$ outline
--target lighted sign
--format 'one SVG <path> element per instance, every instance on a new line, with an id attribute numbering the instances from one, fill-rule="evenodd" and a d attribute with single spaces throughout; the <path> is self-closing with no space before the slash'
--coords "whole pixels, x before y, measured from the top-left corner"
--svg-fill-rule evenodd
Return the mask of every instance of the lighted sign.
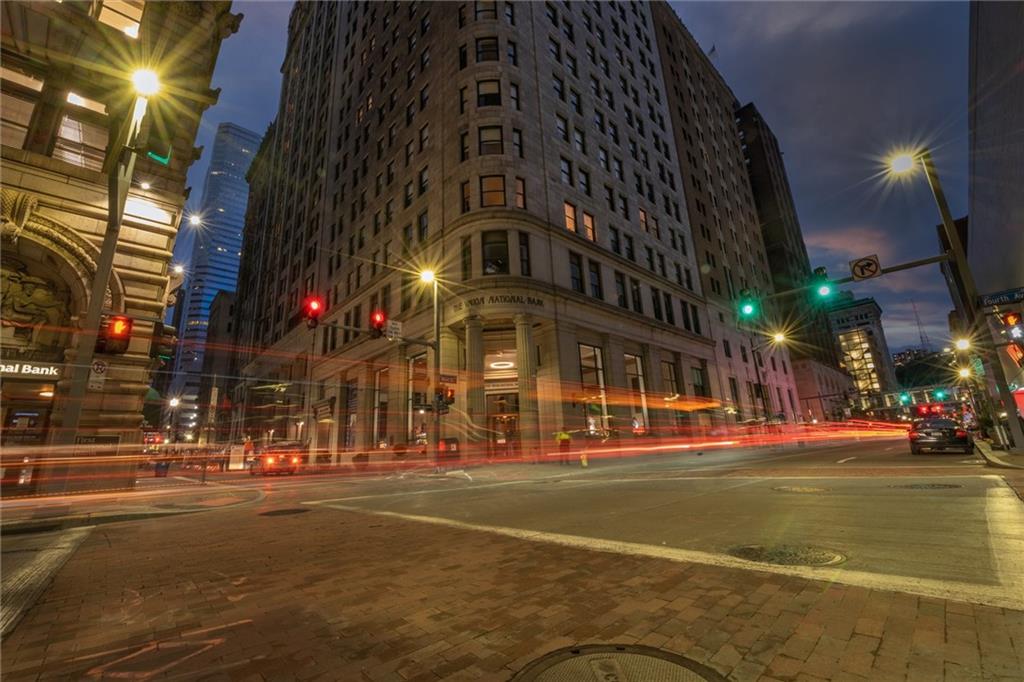
<path id="1" fill-rule="evenodd" d="M 0 374 L 5 376 L 24 377 L 36 377 L 55 378 L 60 376 L 61 366 L 52 364 L 42 364 L 24 362 L 10 364 L 4 363 L 0 363 Z"/>

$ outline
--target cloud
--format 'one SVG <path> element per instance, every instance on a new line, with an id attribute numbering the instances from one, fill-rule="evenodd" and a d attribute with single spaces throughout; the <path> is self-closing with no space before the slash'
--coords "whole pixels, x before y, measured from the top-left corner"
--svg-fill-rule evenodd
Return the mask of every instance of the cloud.
<path id="1" fill-rule="evenodd" d="M 866 255 L 876 254 L 884 260 L 891 256 L 891 238 L 883 229 L 873 226 L 830 227 L 829 231 L 814 231 L 804 233 L 804 241 L 810 251 L 821 254 L 824 259 L 834 259 L 841 258 L 847 261 Z"/>

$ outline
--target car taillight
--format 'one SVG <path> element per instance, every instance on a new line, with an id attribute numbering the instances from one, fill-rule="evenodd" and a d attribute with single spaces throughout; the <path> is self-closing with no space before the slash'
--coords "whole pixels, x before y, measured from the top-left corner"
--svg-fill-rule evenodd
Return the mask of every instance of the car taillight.
<path id="1" fill-rule="evenodd" d="M 273 457 L 268 457 L 267 459 L 267 463 L 269 464 L 273 464 L 275 462 L 275 458 Z"/>
<path id="2" fill-rule="evenodd" d="M 292 457 L 291 462 L 294 464 L 299 462 L 299 458 L 297 457 Z"/>
<path id="3" fill-rule="evenodd" d="M 957 429 L 954 435 L 958 438 L 966 438 L 968 434 L 967 435 L 967 431 L 962 429 Z"/>
<path id="4" fill-rule="evenodd" d="M 911 440 L 915 440 L 919 438 L 920 437 L 920 433 L 916 431 L 910 431 L 909 433 L 909 437 Z"/>

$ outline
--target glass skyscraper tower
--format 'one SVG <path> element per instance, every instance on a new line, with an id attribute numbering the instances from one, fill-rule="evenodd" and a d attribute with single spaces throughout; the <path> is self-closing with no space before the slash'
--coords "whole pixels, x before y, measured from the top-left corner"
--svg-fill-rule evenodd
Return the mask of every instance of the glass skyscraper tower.
<path id="1" fill-rule="evenodd" d="M 177 412 L 172 418 L 178 431 L 187 432 L 195 427 L 202 408 L 197 402 L 211 304 L 218 291 L 235 291 L 241 252 L 242 234 L 248 195 L 247 170 L 262 140 L 260 135 L 231 123 L 220 123 L 213 146 L 211 162 L 205 180 L 199 215 L 202 221 L 200 226 L 185 229 L 198 229 L 189 262 L 185 265 L 188 273 L 184 294 L 178 303 L 182 306 L 181 327 L 178 331 L 180 343 L 175 359 L 170 395 L 181 399 Z"/>

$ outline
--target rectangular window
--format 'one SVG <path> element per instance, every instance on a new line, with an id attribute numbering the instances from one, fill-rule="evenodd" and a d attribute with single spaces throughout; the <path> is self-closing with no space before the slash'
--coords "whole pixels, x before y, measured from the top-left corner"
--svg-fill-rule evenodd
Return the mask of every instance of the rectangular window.
<path id="1" fill-rule="evenodd" d="M 707 385 L 707 371 L 703 363 L 701 367 L 691 367 L 691 375 L 694 388 L 694 396 L 710 397 L 710 391 Z"/>
<path id="2" fill-rule="evenodd" d="M 470 200 L 470 183 L 466 181 L 461 183 L 461 212 L 465 213 L 469 211 L 471 207 Z"/>
<path id="3" fill-rule="evenodd" d="M 61 120 L 53 152 L 53 158 L 87 169 L 97 171 L 102 169 L 106 153 L 108 133 L 105 127 L 74 118 L 66 113 Z M 10 114 L 5 109 L 9 102 L 5 101 L 4 119 Z"/>
<path id="4" fill-rule="evenodd" d="M 515 189 L 514 204 L 516 208 L 522 209 L 526 209 L 525 186 L 525 179 L 516 176 L 515 181 Z"/>
<path id="5" fill-rule="evenodd" d="M 587 416 L 587 432 L 596 433 L 603 432 L 607 427 L 608 420 L 603 363 L 603 353 L 602 348 L 578 343 L 582 394 L 584 406 Z"/>
<path id="6" fill-rule="evenodd" d="M 573 186 L 573 177 L 572 162 L 563 157 L 560 160 L 560 173 L 562 182 L 570 186 Z"/>
<path id="7" fill-rule="evenodd" d="M 593 215 L 583 211 L 583 220 L 584 236 L 591 241 L 596 241 L 596 229 Z"/>
<path id="8" fill-rule="evenodd" d="M 507 46 L 507 57 L 508 63 L 514 66 L 518 66 L 517 45 L 514 41 L 508 41 Z M 509 5 L 508 1 L 505 5 Z"/>
<path id="9" fill-rule="evenodd" d="M 429 230 L 428 213 L 425 211 L 418 215 L 418 240 L 421 242 L 427 238 Z"/>
<path id="10" fill-rule="evenodd" d="M 503 231 L 486 231 L 481 234 L 482 241 L 483 275 L 497 275 L 509 273 L 509 266 L 507 233 Z"/>
<path id="11" fill-rule="evenodd" d="M 576 151 L 582 154 L 586 154 L 586 142 L 585 133 L 581 130 L 577 128 L 574 128 L 573 133 L 573 143 Z"/>
<path id="12" fill-rule="evenodd" d="M 591 194 L 590 173 L 580 168 L 577 174 L 578 186 L 581 191 L 589 197 Z"/>
<path id="13" fill-rule="evenodd" d="M 633 311 L 638 313 L 643 314 L 642 293 L 641 286 L 638 280 L 631 278 L 630 281 L 630 287 Z"/>
<path id="14" fill-rule="evenodd" d="M 475 20 L 495 20 L 497 16 L 496 2 L 494 0 L 486 1 L 478 0 L 475 4 Z"/>
<path id="15" fill-rule="evenodd" d="M 476 62 L 493 61 L 498 61 L 499 57 L 498 39 L 496 37 L 476 38 Z"/>
<path id="16" fill-rule="evenodd" d="M 466 281 L 472 278 L 472 270 L 471 237 L 465 237 L 461 239 L 461 256 L 460 260 L 462 281 Z"/>
<path id="17" fill-rule="evenodd" d="M 502 126 L 481 126 L 478 130 L 478 152 L 481 155 L 498 154 L 503 154 Z"/>
<path id="18" fill-rule="evenodd" d="M 698 309 L 696 305 L 691 303 L 689 306 L 691 310 L 691 314 L 693 319 L 694 333 L 701 335 L 702 333 L 701 328 L 701 324 Z"/>
<path id="19" fill-rule="evenodd" d="M 629 235 L 624 235 L 625 245 L 625 256 L 630 260 L 635 262 L 635 258 L 634 243 L 633 237 Z"/>
<path id="20" fill-rule="evenodd" d="M 614 278 L 616 291 L 617 303 L 620 307 L 627 309 L 629 307 L 626 289 L 626 282 L 624 274 L 620 272 L 614 272 Z"/>
<path id="21" fill-rule="evenodd" d="M 513 153 L 520 158 L 523 158 L 524 154 L 523 152 L 522 131 L 519 129 L 512 128 L 512 137 Z"/>
<path id="22" fill-rule="evenodd" d="M 481 176 L 480 182 L 481 207 L 502 207 L 506 205 L 505 188 L 505 176 L 497 175 L 495 176 Z"/>
<path id="23" fill-rule="evenodd" d="M 665 321 L 670 324 L 675 324 L 674 305 L 671 296 L 668 292 L 663 292 L 665 312 Z"/>
<path id="24" fill-rule="evenodd" d="M 723 348 L 723 352 L 726 358 L 733 358 L 732 353 L 730 341 L 724 338 L 722 340 Z"/>
<path id="25" fill-rule="evenodd" d="M 376 370 L 374 384 L 374 411 L 373 420 L 374 442 L 379 447 L 387 447 L 389 443 L 387 429 L 389 394 L 388 390 L 389 382 L 389 368 L 386 367 Z"/>
<path id="26" fill-rule="evenodd" d="M 584 288 L 582 268 L 582 258 L 578 253 L 569 252 L 570 276 L 570 283 L 573 290 L 580 293 L 584 293 Z"/>
<path id="27" fill-rule="evenodd" d="M 500 81 L 496 80 L 477 81 L 477 107 L 490 106 L 501 106 Z"/>
<path id="28" fill-rule="evenodd" d="M 418 186 L 419 194 L 421 195 L 427 192 L 429 185 L 429 177 L 428 168 L 424 167 L 419 173 L 418 180 Z"/>
<path id="29" fill-rule="evenodd" d="M 603 286 L 601 278 L 601 271 L 600 264 L 592 260 L 588 261 L 588 272 L 590 291 L 591 296 L 603 301 Z"/>
<path id="30" fill-rule="evenodd" d="M 518 233 L 518 239 L 520 266 L 520 275 L 527 277 L 531 276 L 529 233 L 520 231 Z"/>
<path id="31" fill-rule="evenodd" d="M 653 314 L 656 320 L 663 321 L 661 291 L 654 287 L 650 287 L 653 310 Z"/>
<path id="32" fill-rule="evenodd" d="M 609 227 L 610 241 L 610 246 L 613 252 L 617 254 L 621 254 L 621 246 L 620 233 L 617 227 Z"/>
<path id="33" fill-rule="evenodd" d="M 509 93 L 510 99 L 512 106 L 515 110 L 520 110 L 519 84 L 514 83 L 509 84 Z"/>
<path id="34" fill-rule="evenodd" d="M 676 363 L 672 361 L 666 361 L 661 361 L 662 375 L 662 382 L 664 391 L 668 397 L 676 396 L 680 395 L 678 384 L 676 368 Z"/>
<path id="35" fill-rule="evenodd" d="M 469 153 L 468 132 L 460 132 L 460 161 L 466 161 L 469 157 Z"/>
<path id="36" fill-rule="evenodd" d="M 741 407 L 739 395 L 739 391 L 737 379 L 731 376 L 728 379 L 730 395 L 734 408 L 741 413 Z"/>
<path id="37" fill-rule="evenodd" d="M 576 232 L 577 228 L 576 213 L 576 209 L 575 205 L 569 202 L 564 202 L 564 217 L 566 229 L 572 232 Z"/>
<path id="38" fill-rule="evenodd" d="M 638 434 L 646 432 L 648 425 L 648 414 L 646 396 L 646 387 L 642 360 L 640 356 L 624 353 L 626 381 L 632 396 L 632 426 L 633 432 Z"/>

